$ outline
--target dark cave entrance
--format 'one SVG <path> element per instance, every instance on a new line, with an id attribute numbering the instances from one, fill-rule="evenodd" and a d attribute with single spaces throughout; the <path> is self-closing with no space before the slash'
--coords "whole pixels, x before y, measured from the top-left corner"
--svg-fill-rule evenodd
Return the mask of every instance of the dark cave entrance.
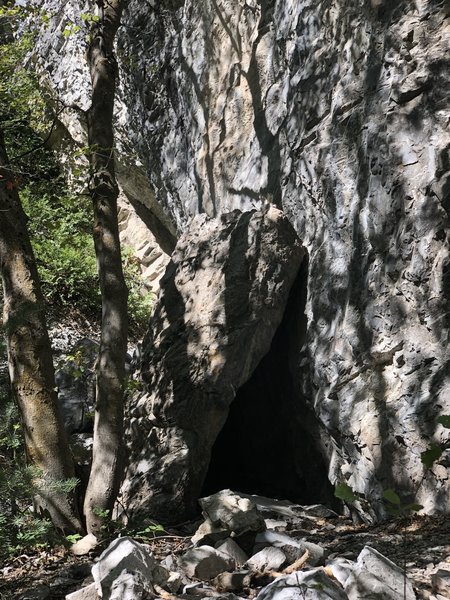
<path id="1" fill-rule="evenodd" d="M 228 418 L 212 449 L 211 460 L 202 491 L 203 496 L 228 488 L 237 491 L 293 501 L 302 504 L 324 503 L 333 505 L 333 491 L 327 477 L 327 470 L 317 442 L 318 438 L 317 424 L 302 395 L 299 381 L 295 377 L 301 358 L 300 353 L 306 329 L 306 319 L 304 312 L 306 297 L 307 265 L 305 260 L 291 291 L 283 319 L 274 336 L 269 352 L 263 358 L 248 381 L 239 389 L 231 405 Z"/>

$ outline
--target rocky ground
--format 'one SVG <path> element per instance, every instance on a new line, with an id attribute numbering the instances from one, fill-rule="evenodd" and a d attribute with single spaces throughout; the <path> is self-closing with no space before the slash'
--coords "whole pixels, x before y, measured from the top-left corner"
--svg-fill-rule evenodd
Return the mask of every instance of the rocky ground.
<path id="1" fill-rule="evenodd" d="M 202 501 L 204 520 L 186 524 L 152 539 L 124 537 L 98 545 L 84 556 L 74 556 L 70 550 L 61 548 L 15 558 L 1 567 L 0 600 L 61 599 L 76 592 L 69 600 L 88 600 L 98 598 L 95 585 L 102 590 L 103 598 L 120 599 L 156 598 L 166 600 L 189 598 L 201 600 L 213 597 L 222 600 L 251 599 L 266 600 L 349 599 L 353 600 L 392 599 L 443 600 L 450 597 L 450 519 L 443 517 L 411 517 L 374 526 L 357 525 L 321 506 L 305 507 L 258 497 L 249 498 L 226 491 Z M 402 569 L 406 569 L 407 581 L 403 581 Z"/>

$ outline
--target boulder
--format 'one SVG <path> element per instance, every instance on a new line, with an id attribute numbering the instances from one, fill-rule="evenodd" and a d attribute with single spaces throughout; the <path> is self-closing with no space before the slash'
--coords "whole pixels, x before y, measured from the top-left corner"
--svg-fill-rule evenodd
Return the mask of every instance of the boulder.
<path id="1" fill-rule="evenodd" d="M 447 594 L 450 598 L 450 570 L 438 569 L 438 571 L 432 575 L 432 582 L 433 590 L 441 594 Z"/>
<path id="2" fill-rule="evenodd" d="M 147 546 L 139 543 L 128 537 L 115 539 L 100 556 L 98 562 L 92 567 L 92 573 L 97 590 L 104 600 L 135 600 L 141 597 L 143 593 L 147 591 L 152 592 L 154 583 L 161 586 L 166 584 L 170 574 L 155 559 Z"/>
<path id="3" fill-rule="evenodd" d="M 306 550 L 309 554 L 308 563 L 313 566 L 323 563 L 325 556 L 325 552 L 323 548 L 317 544 L 300 539 L 293 538 L 286 534 L 268 530 L 257 535 L 254 550 L 256 552 L 268 546 L 273 546 L 282 550 L 290 564 L 302 557 Z"/>
<path id="4" fill-rule="evenodd" d="M 222 572 L 234 569 L 235 563 L 233 559 L 228 555 L 209 546 L 201 546 L 187 551 L 182 557 L 180 561 L 180 567 L 188 577 L 195 578 L 208 581 L 212 579 Z"/>
<path id="5" fill-rule="evenodd" d="M 265 527 L 264 519 L 257 509 L 255 504 L 248 498 L 244 498 L 230 490 L 223 490 L 209 497 L 201 498 L 199 501 L 205 516 L 216 526 L 225 528 L 229 531 L 239 535 L 249 531 L 263 531 Z"/>
<path id="6" fill-rule="evenodd" d="M 365 546 L 359 555 L 356 563 L 340 558 L 330 562 L 329 566 L 334 576 L 341 584 L 350 600 L 399 600 L 415 600 L 416 596 L 411 583 L 401 568 L 373 548 Z"/>
<path id="7" fill-rule="evenodd" d="M 241 570 L 243 571 L 226 572 L 220 574 L 213 580 L 213 584 L 221 591 L 232 592 L 240 592 L 244 587 L 248 587 L 250 585 L 251 581 L 250 571 L 246 570 Z"/>
<path id="8" fill-rule="evenodd" d="M 148 332 L 143 342 L 141 373 L 145 388 L 131 398 L 126 411 L 128 451 L 128 464 L 123 482 L 121 503 L 127 507 L 127 515 L 135 521 L 149 513 L 160 522 L 171 523 L 194 516 L 211 457 L 211 449 L 226 420 L 237 389 L 246 382 L 269 349 L 274 335 L 282 319 L 291 288 L 297 276 L 304 254 L 300 241 L 281 210 L 269 205 L 264 211 L 237 211 L 210 218 L 203 214 L 193 218 L 188 231 L 179 239 L 161 283 L 161 290 Z M 253 524 L 239 524 L 236 520 L 226 524 L 227 528 L 264 527 L 264 520 L 256 518 Z M 237 510 L 241 500 L 233 499 Z M 249 513 L 249 508 L 235 514 Z M 210 521 L 219 522 L 215 514 Z M 241 506 L 251 506 L 245 500 Z"/>
<path id="9" fill-rule="evenodd" d="M 233 540 L 233 539 L 229 538 L 224 541 L 216 545 L 217 550 L 226 554 L 232 559 L 237 567 L 242 566 L 248 560 L 248 556 L 246 554 L 238 544 Z"/>
<path id="10" fill-rule="evenodd" d="M 214 545 L 218 542 L 227 538 L 230 533 L 228 529 L 221 526 L 212 524 L 210 520 L 206 519 L 198 528 L 195 533 L 191 540 L 194 545 Z"/>
<path id="11" fill-rule="evenodd" d="M 254 571 L 264 572 L 273 571 L 279 571 L 282 566 L 286 563 L 287 559 L 285 553 L 279 548 L 269 546 L 264 548 L 252 556 L 247 562 L 247 566 Z"/>

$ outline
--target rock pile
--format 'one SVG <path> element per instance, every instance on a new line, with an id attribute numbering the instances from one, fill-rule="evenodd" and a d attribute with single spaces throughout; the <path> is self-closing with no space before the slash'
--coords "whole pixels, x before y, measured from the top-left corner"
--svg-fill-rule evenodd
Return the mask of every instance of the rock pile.
<path id="1" fill-rule="evenodd" d="M 148 546 L 126 537 L 115 539 L 101 555 L 92 569 L 93 583 L 82 589 L 66 596 L 67 600 L 134 600 L 149 598 L 164 600 L 189 599 L 247 600 L 251 598 L 258 600 L 413 600 L 426 597 L 432 600 L 445 600 L 450 573 L 444 568 L 438 569 L 432 578 L 435 594 L 417 595 L 412 583 L 401 568 L 370 545 L 364 545 L 357 556 L 341 544 L 341 552 L 335 552 L 331 544 L 320 545 L 311 541 L 318 528 L 339 534 L 349 523 L 322 505 L 304 507 L 281 501 L 224 490 L 216 494 L 200 500 L 204 519 L 191 538 L 188 549 L 179 554 L 173 552 L 158 561 Z"/>

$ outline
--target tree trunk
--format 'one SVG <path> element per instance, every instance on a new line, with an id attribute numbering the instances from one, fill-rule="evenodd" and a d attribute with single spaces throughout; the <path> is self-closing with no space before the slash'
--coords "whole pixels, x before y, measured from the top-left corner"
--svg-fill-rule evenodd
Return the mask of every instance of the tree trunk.
<path id="1" fill-rule="evenodd" d="M 114 157 L 113 114 L 117 66 L 113 50 L 113 42 L 120 20 L 124 2 L 117 0 L 97 2 L 100 12 L 100 20 L 93 25 L 92 37 L 87 56 L 92 82 L 92 104 L 88 114 L 88 138 L 90 150 L 91 182 L 90 186 L 94 209 L 94 238 L 102 298 L 102 325 L 100 349 L 96 370 L 96 402 L 92 469 L 85 497 L 84 509 L 88 531 L 99 535 L 103 517 L 107 511 L 111 511 L 119 489 L 121 470 L 121 456 L 123 421 L 123 384 L 125 373 L 125 360 L 127 337 L 127 289 L 123 276 L 117 214 L 117 201 L 118 191 L 115 173 Z"/>
<path id="2" fill-rule="evenodd" d="M 51 349 L 44 314 L 44 302 L 40 287 L 35 260 L 27 230 L 26 217 L 20 202 L 13 175 L 9 169 L 3 134 L 0 129 L 0 265 L 4 294 L 3 321 L 6 334 L 10 377 L 22 418 L 27 460 L 41 471 L 38 484 L 45 486 L 37 501 L 38 505 L 49 513 L 55 525 L 68 532 L 81 531 L 82 527 L 76 506 L 75 494 L 66 494 L 60 491 L 44 490 L 49 483 L 74 477 L 74 468 L 63 425 L 58 410 Z"/>

